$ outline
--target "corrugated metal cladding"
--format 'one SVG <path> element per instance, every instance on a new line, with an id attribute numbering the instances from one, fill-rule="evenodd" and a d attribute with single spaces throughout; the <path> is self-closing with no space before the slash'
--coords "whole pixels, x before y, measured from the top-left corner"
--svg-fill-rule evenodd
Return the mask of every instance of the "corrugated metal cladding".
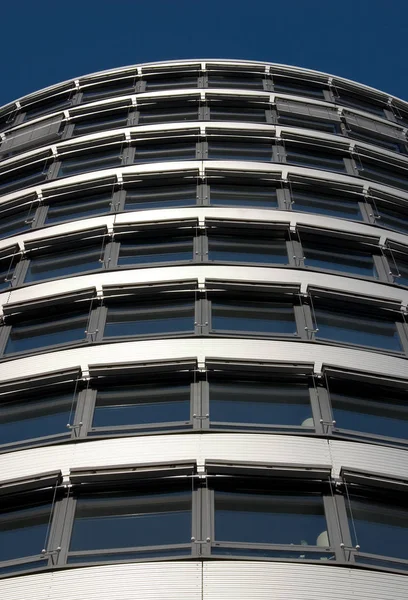
<path id="1" fill-rule="evenodd" d="M 408 390 L 408 103 L 379 91 L 337 77 L 288 66 L 242 61 L 205 60 L 144 64 L 86 76 L 23 98 L 0 109 L 0 596 L 8 600 L 97 600 L 233 600 L 401 600 L 408 597 L 408 553 L 380 555 L 383 548 L 349 549 L 352 533 L 341 470 L 358 471 L 359 498 L 371 498 L 375 485 L 401 490 L 408 479 L 408 437 L 400 426 L 407 422 L 401 389 Z M 72 548 L 77 483 L 83 472 L 68 482 L 71 469 L 95 469 L 113 485 L 103 468 L 177 462 L 197 462 L 199 470 L 187 484 L 193 493 L 192 523 L 181 548 L 143 548 L 152 561 L 138 562 L 138 540 L 116 550 L 135 562 L 119 564 L 107 539 L 105 560 Z M 248 549 L 248 539 L 217 540 L 217 485 L 230 485 L 232 478 L 206 477 L 205 462 L 209 473 L 224 461 L 241 478 L 257 463 L 286 467 L 278 485 L 287 486 L 285 478 L 294 476 L 303 493 L 319 490 L 322 508 L 297 512 L 316 516 L 317 531 L 277 547 L 275 538 Z M 164 363 L 172 372 L 167 381 L 189 381 L 191 411 L 177 422 L 175 402 L 142 400 L 149 417 L 126 417 L 126 424 L 94 426 L 96 393 L 106 391 L 105 368 L 122 366 L 122 380 L 133 391 L 134 380 L 126 377 L 148 363 L 156 363 L 149 383 L 162 380 Z M 13 479 L 18 491 L 60 471 L 65 476 L 45 538 L 45 554 L 30 555 L 45 571 L 29 574 L 24 553 L 2 554 L 15 528 L 25 537 L 17 517 L 3 519 L 2 500 Z M 256 380 L 259 368 L 272 389 L 265 402 L 251 402 L 239 423 L 233 422 L 239 394 L 233 386 L 237 372 Z M 70 373 L 67 387 L 78 402 L 58 433 L 46 429 L 68 400 L 45 394 L 42 386 L 61 372 Z M 305 401 L 276 392 L 275 370 L 305 384 Z M 213 383 L 226 386 L 229 414 L 217 422 Z M 347 395 L 341 386 L 337 401 L 328 384 L 342 376 Z M 394 403 L 392 392 L 375 391 L 386 380 L 398 398 Z M 371 392 L 358 397 L 355 388 L 368 383 Z M 124 397 L 113 393 L 112 407 L 116 410 Z M 382 558 L 368 563 L 364 552 Z M 342 430 L 342 413 L 348 413 L 348 422 Z M 228 502 L 236 501 L 234 482 Z M 3 543 L 3 521 L 10 537 Z M 254 414 L 265 420 L 253 423 Z"/>
<path id="2" fill-rule="evenodd" d="M 165 600 L 219 600 L 223 599 L 266 600 L 273 598 L 280 600 L 325 600 L 329 599 L 340 600 L 402 600 L 408 596 L 408 577 L 328 566 L 301 565 L 259 562 L 195 561 L 191 562 L 165 562 L 117 565 L 83 568 L 68 571 L 33 575 L 1 581 L 2 596 L 8 600 L 22 600 L 29 597 L 33 600 L 51 600 L 62 597 L 72 600 L 98 600 L 102 598 L 118 600 L 147 600 L 161 598 Z"/>

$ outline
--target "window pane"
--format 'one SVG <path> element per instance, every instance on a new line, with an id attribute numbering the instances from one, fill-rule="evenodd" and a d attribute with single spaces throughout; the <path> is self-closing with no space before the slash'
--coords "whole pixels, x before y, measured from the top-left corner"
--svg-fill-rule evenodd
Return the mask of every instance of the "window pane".
<path id="1" fill-rule="evenodd" d="M 278 121 L 280 125 L 291 126 L 295 127 L 304 128 L 323 131 L 331 134 L 335 134 L 339 133 L 339 126 L 337 123 L 326 121 L 319 119 L 315 119 L 311 117 L 303 117 L 291 115 L 285 115 L 281 114 L 283 115 L 279 115 Z"/>
<path id="2" fill-rule="evenodd" d="M 102 266 L 101 258 L 102 242 L 96 246 L 83 246 L 83 250 L 67 250 L 62 253 L 55 252 L 41 256 L 34 257 L 30 260 L 25 279 L 25 283 L 33 282 L 54 277 L 60 277 L 72 275 L 78 273 L 100 269 Z"/>
<path id="3" fill-rule="evenodd" d="M 346 106 L 350 106 L 356 108 L 372 113 L 384 118 L 384 111 L 382 106 L 374 102 L 376 101 L 371 102 L 366 98 L 344 91 L 337 89 L 337 95 L 335 99 L 336 103 Z"/>
<path id="4" fill-rule="evenodd" d="M 194 328 L 194 307 L 192 302 L 188 303 L 178 303 L 168 301 L 165 305 L 154 302 L 149 303 L 149 305 L 139 307 L 136 305 L 128 306 L 124 305 L 116 307 L 112 306 L 108 308 L 107 320 L 104 332 L 104 337 L 143 335 L 150 335 L 168 333 L 180 333 L 193 332 Z"/>
<path id="5" fill-rule="evenodd" d="M 63 177 L 95 170 L 104 169 L 111 167 L 120 166 L 122 162 L 121 149 L 117 147 L 115 148 L 111 148 L 101 151 L 95 150 L 91 152 L 74 154 L 72 157 L 62 159 L 60 168 L 58 173 L 58 177 Z"/>
<path id="6" fill-rule="evenodd" d="M 408 189 L 408 169 L 403 169 L 399 167 L 394 168 L 390 163 L 389 167 L 380 166 L 380 163 L 372 162 L 372 163 L 360 158 L 358 162 L 359 175 L 366 178 L 401 189 Z"/>
<path id="7" fill-rule="evenodd" d="M 322 87 L 318 85 L 304 81 L 300 82 L 289 78 L 284 78 L 273 75 L 274 89 L 275 92 L 279 92 L 296 95 L 306 96 L 316 98 L 324 99 L 324 95 Z"/>
<path id="8" fill-rule="evenodd" d="M 13 279 L 13 277 L 15 266 L 15 260 L 11 257 L 0 261 L 0 290 L 5 290 L 9 288 Z"/>
<path id="9" fill-rule="evenodd" d="M 262 383 L 256 380 L 248 381 L 238 379 L 234 382 L 222 381 L 210 381 L 209 387 L 210 401 L 210 420 L 214 422 L 252 424 L 306 426 L 313 427 L 312 415 L 308 388 L 308 384 L 284 383 L 280 382 Z"/>
<path id="10" fill-rule="evenodd" d="M 183 141 L 185 142 L 173 143 L 153 143 L 140 143 L 136 144 L 136 152 L 134 162 L 138 163 L 160 161 L 185 160 L 194 159 L 196 158 L 196 146 L 195 141 Z"/>
<path id="11" fill-rule="evenodd" d="M 2 194 L 34 185 L 45 180 L 47 175 L 48 168 L 45 162 L 40 162 L 32 165 L 22 166 L 8 173 L 0 174 L 0 189 Z"/>
<path id="12" fill-rule="evenodd" d="M 38 348 L 67 343 L 84 340 L 88 321 L 88 314 L 79 311 L 71 313 L 67 318 L 59 318 L 54 315 L 46 317 L 42 316 L 25 320 L 20 323 L 12 324 L 5 350 L 5 354 L 17 352 L 28 351 Z"/>
<path id="13" fill-rule="evenodd" d="M 263 335 L 279 334 L 290 335 L 296 334 L 296 327 L 293 308 L 294 306 L 270 302 L 271 303 L 234 301 L 212 302 L 212 329 L 216 331 L 233 331 L 253 332 Z"/>
<path id="14" fill-rule="evenodd" d="M 94 101 L 100 99 L 123 94 L 131 94 L 135 92 L 135 78 L 127 78 L 129 79 L 118 80 L 110 82 L 101 83 L 85 88 L 82 92 L 82 97 L 81 101 L 82 103 Z"/>
<path id="15" fill-rule="evenodd" d="M 272 158 L 272 144 L 256 142 L 240 142 L 222 141 L 218 142 L 210 140 L 208 143 L 208 155 L 209 159 L 218 160 L 235 160 L 233 159 L 260 161 L 266 161 L 270 162 Z"/>
<path id="16" fill-rule="evenodd" d="M 324 215 L 348 219 L 359 220 L 363 220 L 358 202 L 341 197 L 322 194 L 317 192 L 307 191 L 292 191 L 292 210 Z"/>
<path id="17" fill-rule="evenodd" d="M 106 111 L 79 119 L 74 125 L 73 136 L 87 135 L 88 134 L 104 130 L 117 128 L 126 127 L 128 120 L 128 115 L 129 111 L 127 107 L 125 110 L 110 112 Z"/>
<path id="18" fill-rule="evenodd" d="M 381 227 L 387 228 L 404 233 L 408 233 L 408 215 L 403 208 L 399 209 L 396 207 L 391 207 L 377 204 L 376 208 L 376 212 L 378 216 L 375 223 Z"/>
<path id="19" fill-rule="evenodd" d="M 210 189 L 210 201 L 211 205 L 222 206 L 234 206 L 268 208 L 278 208 L 276 188 L 265 186 L 253 186 L 221 185 L 211 184 Z"/>
<path id="20" fill-rule="evenodd" d="M 72 103 L 72 99 L 68 96 L 57 96 L 47 99 L 22 109 L 22 112 L 24 112 L 24 117 L 23 122 L 39 117 L 45 114 L 63 109 L 69 107 Z M 71 94 L 74 92 L 70 92 L 70 96 Z"/>
<path id="21" fill-rule="evenodd" d="M 404 286 L 408 286 L 408 257 L 405 255 L 400 255 L 396 252 L 392 252 L 392 257 L 388 257 L 389 262 L 392 266 L 394 274 L 394 283 Z"/>
<path id="22" fill-rule="evenodd" d="M 141 265 L 151 263 L 172 262 L 192 260 L 193 256 L 193 238 L 189 238 L 182 236 L 164 239 L 159 242 L 145 243 L 140 242 L 138 243 L 128 240 L 121 242 L 118 260 L 118 265 Z"/>
<path id="23" fill-rule="evenodd" d="M 345 172 L 345 164 L 342 156 L 333 154 L 328 151 L 320 150 L 312 148 L 310 149 L 298 147 L 292 147 L 286 146 L 286 162 L 293 164 L 308 167 Z"/>
<path id="24" fill-rule="evenodd" d="M 0 215 L 0 238 L 4 238 L 9 236 L 14 235 L 20 232 L 31 228 L 32 221 L 29 217 L 30 215 L 28 207 L 26 210 L 20 211 L 15 213 L 11 213 Z M 33 217 L 35 213 L 35 209 L 31 209 L 31 214 Z"/>
<path id="25" fill-rule="evenodd" d="M 210 120 L 233 121 L 262 123 L 266 123 L 266 112 L 264 108 L 256 108 L 245 106 L 237 106 L 219 105 L 219 106 L 215 103 L 210 105 Z"/>
<path id="26" fill-rule="evenodd" d="M 331 270 L 369 277 L 379 277 L 376 271 L 372 254 L 368 252 L 345 248 L 346 252 L 342 252 L 341 249 L 330 244 L 329 241 L 323 238 L 319 242 L 313 243 L 313 241 L 302 241 L 302 246 L 305 258 L 305 266 L 310 267 L 327 270 Z"/>
<path id="27" fill-rule="evenodd" d="M 179 186 L 175 185 L 169 185 L 169 186 L 134 189 L 130 189 L 126 191 L 125 210 L 127 211 L 145 209 L 149 209 L 184 206 L 191 206 L 196 204 L 196 185 Z"/>
<path id="28" fill-rule="evenodd" d="M 356 131 L 352 129 L 348 129 L 348 136 L 354 139 L 361 140 L 366 142 L 372 144 L 383 147 L 391 151 L 398 152 L 404 152 L 404 149 L 401 143 L 395 142 L 388 139 L 383 139 L 378 132 L 362 131 Z"/>
<path id="29" fill-rule="evenodd" d="M 0 561 L 10 560 L 32 556 L 39 555 L 44 547 L 51 509 L 51 504 L 41 504 L 14 508 L 8 511 L 4 511 L 0 512 Z"/>
<path id="30" fill-rule="evenodd" d="M 355 526 L 357 537 L 353 543 L 361 545 L 361 552 L 395 557 L 397 558 L 408 559 L 408 547 L 407 543 L 408 531 L 408 512 L 405 507 L 400 506 L 384 505 L 381 503 L 361 501 L 352 499 L 347 507 L 350 528 L 353 534 Z"/>
<path id="31" fill-rule="evenodd" d="M 164 383 L 151 383 L 147 382 L 142 384 L 116 385 L 103 387 L 97 391 L 96 402 L 92 425 L 94 428 L 103 427 L 115 427 L 127 425 L 142 425 L 156 423 L 167 423 L 183 421 L 190 421 L 190 384 Z"/>
<path id="32" fill-rule="evenodd" d="M 111 210 L 112 194 L 102 194 L 94 196 L 86 196 L 79 198 L 64 200 L 58 200 L 50 204 L 48 207 L 45 223 L 50 224 L 67 221 L 67 220 L 83 218 L 90 216 L 107 213 Z"/>
<path id="33" fill-rule="evenodd" d="M 333 414 L 336 424 L 336 428 L 402 439 L 408 439 L 408 414 L 407 391 L 373 384 L 364 384 L 339 378 L 328 378 L 328 384 Z"/>
<path id="34" fill-rule="evenodd" d="M 188 543 L 191 537 L 191 492 L 162 493 L 140 494 L 128 492 L 129 493 L 102 494 L 91 497 L 80 497 L 77 502 L 75 516 L 70 545 L 70 551 L 97 550 L 107 548 L 115 549 L 148 546 Z"/>
<path id="35" fill-rule="evenodd" d="M 209 259 L 216 261 L 226 261 L 248 263 L 254 262 L 270 264 L 287 264 L 288 260 L 286 245 L 285 240 L 262 240 L 258 240 L 246 238 L 238 234 L 235 236 L 219 236 L 210 234 L 208 239 L 209 247 Z"/>
<path id="36" fill-rule="evenodd" d="M 154 75 L 150 77 L 146 77 L 146 91 L 157 91 L 169 89 L 185 88 L 192 87 L 197 87 L 198 80 L 197 75 L 185 75 L 173 76 L 169 74 L 165 74 L 163 75 Z"/>
<path id="37" fill-rule="evenodd" d="M 194 102 L 189 103 L 184 106 L 172 106 L 171 104 L 161 107 L 163 105 L 155 106 L 141 106 L 138 124 L 148 125 L 154 123 L 160 123 L 198 120 L 198 105 Z"/>
<path id="38" fill-rule="evenodd" d="M 226 493 L 215 491 L 215 536 L 217 541 L 239 542 L 269 544 L 310 545 L 320 545 L 318 539 L 321 533 L 326 532 L 326 522 L 322 498 L 318 496 L 267 494 L 252 494 Z"/>
<path id="39" fill-rule="evenodd" d="M 257 75 L 253 75 L 236 73 L 210 73 L 208 75 L 208 87 L 221 88 L 253 89 L 263 90 L 263 79 L 261 74 Z"/>
<path id="40" fill-rule="evenodd" d="M 350 316 L 339 311 L 318 309 L 315 311 L 318 330 L 316 334 L 316 338 L 333 340 L 339 342 L 356 344 L 361 346 L 365 346 L 394 351 L 402 351 L 402 349 L 395 322 L 382 319 L 380 313 L 373 317 L 368 317 L 361 315 L 359 318 Z M 350 307 L 350 312 L 353 312 L 353 307 Z"/>
<path id="41" fill-rule="evenodd" d="M 38 398 L 28 398 L 0 404 L 0 445 L 60 434 L 69 434 L 67 427 L 75 410 L 75 402 L 72 393 L 39 394 Z"/>

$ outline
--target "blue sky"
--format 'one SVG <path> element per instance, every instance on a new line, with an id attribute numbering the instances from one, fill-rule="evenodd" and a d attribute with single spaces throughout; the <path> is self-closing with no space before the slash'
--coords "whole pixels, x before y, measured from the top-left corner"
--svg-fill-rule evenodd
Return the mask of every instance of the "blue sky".
<path id="1" fill-rule="evenodd" d="M 368 84 L 408 100 L 408 0 L 402 0 L 104 0 L 72 0 L 66 3 L 55 0 L 21 0 L 6 3 L 2 10 L 0 105 L 36 90 L 73 77 L 96 71 L 142 62 L 187 58 L 240 58 L 296 65 L 328 72 Z"/>

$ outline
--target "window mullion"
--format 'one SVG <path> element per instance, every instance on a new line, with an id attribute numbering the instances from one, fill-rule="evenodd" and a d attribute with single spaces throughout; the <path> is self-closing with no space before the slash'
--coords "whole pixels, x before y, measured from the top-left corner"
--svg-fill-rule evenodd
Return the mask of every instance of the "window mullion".
<path id="1" fill-rule="evenodd" d="M 59 526 L 58 536 L 60 540 L 59 546 L 61 549 L 58 555 L 58 566 L 65 565 L 67 562 L 72 531 L 76 506 L 76 499 L 69 495 L 60 502 L 59 513 Z M 69 491 L 72 488 L 68 488 Z M 57 540 L 57 535 L 55 537 Z"/>
<path id="2" fill-rule="evenodd" d="M 276 191 L 277 201 L 279 211 L 280 210 L 291 210 L 291 203 L 292 205 L 289 189 L 285 187 L 286 188 L 278 188 Z"/>
<path id="3" fill-rule="evenodd" d="M 381 256 L 373 254 L 373 260 L 376 271 L 377 271 L 379 280 L 389 283 L 393 283 L 394 281 L 389 263 L 387 258 L 384 254 Z"/>
<path id="4" fill-rule="evenodd" d="M 88 325 L 87 336 L 88 343 L 99 342 L 103 339 L 103 337 L 106 320 L 108 310 L 106 306 L 97 306 L 91 311 Z"/>
<path id="5" fill-rule="evenodd" d="M 351 533 L 349 525 L 349 521 L 347 515 L 346 503 L 347 501 L 344 495 L 335 494 L 334 499 L 335 515 L 337 522 L 337 531 L 339 531 L 339 549 L 336 545 L 336 556 L 338 561 L 347 563 L 354 562 L 354 550 Z"/>
<path id="6" fill-rule="evenodd" d="M 77 433 L 76 437 L 86 437 L 88 434 L 92 425 L 93 415 L 96 397 L 96 390 L 88 388 L 79 392 L 77 402 L 77 408 L 74 423 L 75 430 Z"/>
<path id="7" fill-rule="evenodd" d="M 399 336 L 403 350 L 406 355 L 408 355 L 408 314 L 406 310 L 403 314 L 404 314 L 404 321 L 403 323 L 399 322 L 396 322 L 396 326 L 397 332 Z"/>
<path id="8" fill-rule="evenodd" d="M 358 176 L 359 174 L 356 164 L 355 160 L 351 154 L 350 157 L 344 157 L 343 159 L 345 166 L 346 174 L 354 176 Z"/>
<path id="9" fill-rule="evenodd" d="M 17 262 L 12 275 L 10 281 L 12 287 L 16 287 L 22 285 L 26 276 L 29 264 L 29 260 L 23 255 L 21 255 L 21 259 Z"/>
<path id="10" fill-rule="evenodd" d="M 112 269 L 117 268 L 120 249 L 120 242 L 110 241 L 112 242 L 107 243 L 105 249 L 103 253 L 103 264 L 105 269 Z"/>
<path id="11" fill-rule="evenodd" d="M 194 412 L 196 416 L 194 420 L 194 428 L 201 429 L 209 429 L 209 385 L 208 381 L 201 381 L 196 384 L 197 395 L 197 399 L 196 408 Z"/>
<path id="12" fill-rule="evenodd" d="M 122 189 L 122 190 L 117 191 L 113 192 L 112 197 L 112 199 L 110 205 L 110 211 L 113 212 L 122 212 L 124 209 L 125 199 L 126 195 L 126 191 Z"/>
<path id="13" fill-rule="evenodd" d="M 201 546 L 201 556 L 211 556 L 211 546 L 214 540 L 214 533 L 215 529 L 214 524 L 214 491 L 208 489 L 207 485 L 203 486 L 199 489 L 201 497 L 201 526 L 200 530 L 202 543 Z M 206 479 L 201 479 L 202 484 L 206 484 Z"/>
<path id="14" fill-rule="evenodd" d="M 299 337 L 304 340 L 310 340 L 314 338 L 314 333 L 315 327 L 309 305 L 305 303 L 304 298 L 301 298 L 301 304 L 294 307 L 295 311 L 295 316 L 296 320 L 297 330 Z"/>
<path id="15" fill-rule="evenodd" d="M 336 561 L 343 562 L 344 560 L 344 554 L 340 544 L 344 543 L 343 525 L 344 527 L 343 518 L 342 519 L 343 514 L 339 512 L 337 500 L 342 500 L 342 498 L 335 494 L 335 486 L 333 482 L 330 485 L 331 495 L 327 494 L 323 498 L 325 513 L 326 515 L 327 529 L 330 546 L 335 550 Z"/>
<path id="16" fill-rule="evenodd" d="M 315 397 L 318 409 L 318 418 L 315 422 L 317 432 L 324 435 L 332 435 L 333 431 L 333 418 L 331 410 L 328 390 L 323 385 L 320 379 L 320 386 L 318 381 L 316 386 L 314 389 L 314 397 Z"/>
<path id="17" fill-rule="evenodd" d="M 211 310 L 211 302 L 203 298 L 199 299 L 195 302 L 195 335 L 208 335 L 211 330 L 210 316 Z"/>
<path id="18" fill-rule="evenodd" d="M 11 326 L 5 324 L 4 319 L 0 330 L 0 356 L 4 356 L 6 346 L 11 330 Z"/>
<path id="19" fill-rule="evenodd" d="M 50 525 L 50 529 L 47 546 L 48 547 L 44 548 L 49 555 L 49 566 L 53 567 L 65 564 L 65 550 L 62 539 L 63 537 L 64 517 L 66 510 L 66 497 L 61 500 L 57 500 L 53 507 L 53 514 Z"/>

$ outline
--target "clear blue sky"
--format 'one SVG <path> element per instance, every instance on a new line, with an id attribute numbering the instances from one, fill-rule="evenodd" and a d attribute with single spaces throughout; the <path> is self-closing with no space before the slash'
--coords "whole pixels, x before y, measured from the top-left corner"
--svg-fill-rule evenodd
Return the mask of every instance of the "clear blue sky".
<path id="1" fill-rule="evenodd" d="M 66 2 L 55 0 L 16 0 L 5 3 L 1 10 L 2 26 L 0 41 L 1 57 L 1 76 L 0 105 L 36 90 L 73 77 L 101 70 L 142 62 L 187 58 L 239 58 L 290 64 L 324 71 L 357 80 L 408 100 L 408 0 L 125 0 L 73 0 Z"/>

